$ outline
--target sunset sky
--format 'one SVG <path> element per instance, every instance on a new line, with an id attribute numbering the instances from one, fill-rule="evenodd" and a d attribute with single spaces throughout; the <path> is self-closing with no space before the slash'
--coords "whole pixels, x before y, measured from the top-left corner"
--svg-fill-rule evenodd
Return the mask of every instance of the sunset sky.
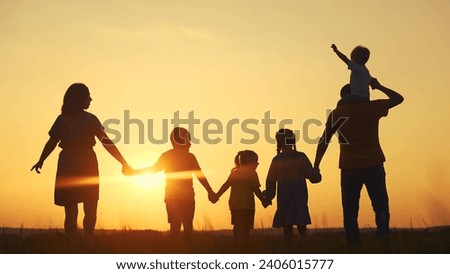
<path id="1" fill-rule="evenodd" d="M 164 135 L 163 120 L 171 121 L 177 113 L 184 120 L 191 112 L 200 123 L 194 127 L 193 136 L 201 140 L 191 148 L 215 192 L 224 183 L 233 165 L 234 156 L 239 150 L 250 149 L 258 153 L 260 165 L 257 170 L 263 190 L 269 165 L 277 148 L 266 140 L 266 133 L 273 137 L 282 119 L 291 119 L 290 128 L 300 131 L 298 147 L 313 162 L 317 143 L 310 140 L 319 137 L 324 128 L 323 124 L 310 124 L 306 133 L 304 125 L 312 121 L 325 123 L 328 111 L 335 107 L 341 87 L 348 82 L 350 72 L 329 47 L 334 42 L 348 57 L 354 46 L 362 44 L 372 51 L 367 66 L 373 76 L 405 97 L 404 103 L 390 111 L 380 124 L 380 140 L 387 160 L 385 164 L 390 202 L 392 227 L 423 227 L 450 224 L 450 145 L 446 137 L 450 132 L 450 84 L 450 0 L 372 1 L 182 1 L 0 1 L 0 93 L 2 100 L 0 111 L 0 225 L 6 227 L 63 228 L 64 209 L 53 204 L 54 181 L 59 148 L 50 155 L 39 175 L 29 170 L 37 161 L 48 136 L 48 131 L 60 112 L 64 92 L 74 82 L 86 83 L 93 99 L 89 110 L 103 122 L 113 119 L 120 122 L 109 126 L 111 137 L 119 137 L 117 146 L 129 163 L 136 168 L 152 165 L 161 153 L 171 148 L 170 143 L 156 144 L 148 140 L 149 132 L 157 139 Z M 152 229 L 166 231 L 168 227 L 164 201 L 164 177 L 161 173 L 130 178 L 122 175 L 119 164 L 98 144 L 94 147 L 98 157 L 101 181 L 97 229 Z M 308 184 L 312 227 L 342 227 L 338 161 L 339 148 L 334 137 L 321 166 L 323 181 L 316 185 Z M 195 180 L 196 204 L 194 229 L 231 229 L 227 192 L 216 205 L 211 204 L 199 182 Z M 375 227 L 374 219 L 367 193 L 362 192 L 359 227 Z M 257 202 L 255 227 L 271 227 L 276 205 L 265 209 Z M 224 131 L 208 136 L 216 145 L 205 139 L 204 124 L 208 120 L 222 123 Z M 141 132 L 136 124 L 125 126 L 126 115 L 144 122 Z M 262 121 L 268 113 L 277 122 L 267 130 Z M 243 121 L 252 121 L 247 127 L 259 135 L 242 132 Z M 371 98 L 386 98 L 378 91 L 372 91 Z M 259 139 L 253 144 L 243 144 L 241 139 Z"/>

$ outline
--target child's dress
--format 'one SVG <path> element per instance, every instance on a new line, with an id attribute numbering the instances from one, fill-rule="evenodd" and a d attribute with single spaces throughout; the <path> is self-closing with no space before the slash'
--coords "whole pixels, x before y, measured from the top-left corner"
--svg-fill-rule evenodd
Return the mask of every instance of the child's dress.
<path id="1" fill-rule="evenodd" d="M 277 208 L 273 222 L 273 227 L 279 228 L 294 225 L 306 225 L 311 224 L 311 220 L 308 207 L 308 192 L 306 184 L 306 178 L 310 180 L 313 184 L 320 182 L 321 178 L 320 174 L 314 170 L 308 158 L 304 153 L 293 150 L 294 151 L 286 151 L 279 154 L 273 158 L 267 177 L 265 194 L 268 199 L 272 200 L 275 196 L 275 191 L 277 196 Z"/>
<path id="2" fill-rule="evenodd" d="M 232 224 L 244 226 L 249 228 L 253 228 L 254 223 L 255 207 L 254 190 L 260 187 L 258 176 L 255 170 L 245 167 L 242 167 L 233 169 L 227 181 L 231 183 L 231 189 L 229 201 L 229 206 L 232 217 Z"/>

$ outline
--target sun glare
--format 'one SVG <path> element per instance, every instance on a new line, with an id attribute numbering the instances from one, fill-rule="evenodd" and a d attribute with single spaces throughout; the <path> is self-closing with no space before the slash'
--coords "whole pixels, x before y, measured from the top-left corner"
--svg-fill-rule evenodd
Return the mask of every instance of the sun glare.
<path id="1" fill-rule="evenodd" d="M 161 173 L 157 173 L 159 174 L 147 174 L 132 176 L 131 175 L 130 180 L 133 186 L 137 191 L 142 190 L 142 191 L 151 190 L 155 190 L 160 188 L 165 185 L 164 184 L 165 176 Z"/>

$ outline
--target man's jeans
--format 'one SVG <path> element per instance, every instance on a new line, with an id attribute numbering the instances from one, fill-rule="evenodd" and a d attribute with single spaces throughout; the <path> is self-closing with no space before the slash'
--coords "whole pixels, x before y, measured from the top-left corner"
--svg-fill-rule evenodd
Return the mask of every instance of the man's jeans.
<path id="1" fill-rule="evenodd" d="M 387 235 L 389 232 L 389 220 L 390 218 L 384 166 L 382 164 L 373 167 L 357 169 L 341 169 L 341 191 L 344 220 L 344 226 L 348 245 L 359 244 L 361 241 L 360 233 L 358 225 L 358 216 L 360 195 L 363 184 L 365 185 L 371 201 L 372 207 L 375 213 L 375 219 L 377 227 L 377 235 Z"/>

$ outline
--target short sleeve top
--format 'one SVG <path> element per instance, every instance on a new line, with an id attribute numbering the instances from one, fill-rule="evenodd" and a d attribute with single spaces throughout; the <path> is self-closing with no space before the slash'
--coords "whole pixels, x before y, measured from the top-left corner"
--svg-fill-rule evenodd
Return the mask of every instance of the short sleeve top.
<path id="1" fill-rule="evenodd" d="M 260 184 L 258 176 L 255 170 L 250 168 L 244 167 L 233 169 L 229 176 L 228 180 L 231 184 L 231 189 L 229 201 L 229 206 L 231 210 L 238 209 L 248 209 L 253 210 L 255 209 L 254 190 L 260 187 Z"/>
<path id="2" fill-rule="evenodd" d="M 371 81 L 372 78 L 369 71 L 365 65 L 361 65 L 356 63 L 352 61 L 351 61 L 349 62 L 348 63 L 348 69 L 351 70 L 350 82 L 351 90 L 351 94 L 363 97 L 369 97 L 369 85 Z"/>
<path id="3" fill-rule="evenodd" d="M 340 121 L 344 123 L 338 129 L 339 140 L 340 144 L 340 150 L 339 167 L 344 169 L 363 168 L 374 166 L 383 163 L 385 159 L 379 140 L 379 120 L 383 117 L 388 115 L 389 105 L 389 100 L 377 100 L 364 103 L 346 104 L 338 107 L 329 114 L 326 127 L 332 127 Z"/>
<path id="4" fill-rule="evenodd" d="M 165 172 L 166 180 L 165 200 L 175 200 L 194 201 L 193 177 L 193 173 L 201 170 L 195 155 L 194 155 L 188 151 L 180 149 L 172 149 L 163 153 L 155 164 L 154 168 L 158 171 L 162 170 Z"/>
<path id="5" fill-rule="evenodd" d="M 68 117 L 61 114 L 56 119 L 49 132 L 50 137 L 59 141 L 59 146 L 63 149 L 87 149 L 92 148 L 95 144 L 95 136 L 99 134 L 103 129 L 102 125 L 97 117 L 90 113 L 84 111 L 76 117 Z"/>

